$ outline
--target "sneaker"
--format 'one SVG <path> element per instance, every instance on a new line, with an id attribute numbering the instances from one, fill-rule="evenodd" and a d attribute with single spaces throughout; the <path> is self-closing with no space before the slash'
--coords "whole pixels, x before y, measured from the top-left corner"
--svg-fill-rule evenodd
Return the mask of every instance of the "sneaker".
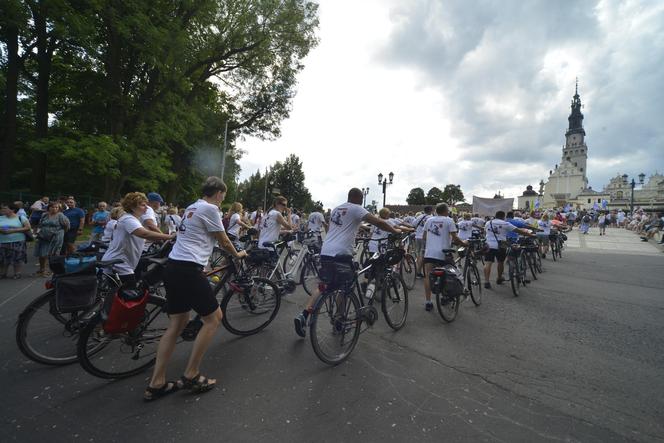
<path id="1" fill-rule="evenodd" d="M 428 311 L 428 312 L 433 310 L 433 303 L 430 301 L 429 301 L 425 303 L 425 310 Z"/>
<path id="2" fill-rule="evenodd" d="M 485 282 L 484 287 L 486 289 L 491 289 L 491 285 L 490 282 Z"/>
<path id="3" fill-rule="evenodd" d="M 497 279 L 496 284 L 499 285 L 500 285 L 506 280 L 502 277 L 501 277 Z"/>
<path id="4" fill-rule="evenodd" d="M 295 331 L 297 335 L 303 338 L 306 336 L 306 320 L 305 316 L 301 313 L 294 318 L 294 321 Z"/>
<path id="5" fill-rule="evenodd" d="M 648 239 L 645 237 L 641 237 L 641 241 L 646 242 L 648 242 Z"/>

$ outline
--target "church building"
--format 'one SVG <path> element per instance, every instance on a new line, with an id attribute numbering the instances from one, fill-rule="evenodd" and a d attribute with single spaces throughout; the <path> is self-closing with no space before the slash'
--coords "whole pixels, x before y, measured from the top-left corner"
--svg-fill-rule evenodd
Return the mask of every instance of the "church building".
<path id="1" fill-rule="evenodd" d="M 571 103 L 571 113 L 568 118 L 569 126 L 565 134 L 566 142 L 563 148 L 561 163 L 551 170 L 544 187 L 542 206 L 546 208 L 563 207 L 572 200 L 576 200 L 577 196 L 588 189 L 587 171 L 586 167 L 587 159 L 587 146 L 585 142 L 585 131 L 583 127 L 584 116 L 581 112 L 582 105 L 578 91 L 578 80 L 576 90 Z"/>

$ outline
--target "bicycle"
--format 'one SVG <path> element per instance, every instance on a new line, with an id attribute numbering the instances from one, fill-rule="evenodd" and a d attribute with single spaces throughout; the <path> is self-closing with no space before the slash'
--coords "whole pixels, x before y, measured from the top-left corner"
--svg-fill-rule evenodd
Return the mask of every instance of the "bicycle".
<path id="1" fill-rule="evenodd" d="M 455 262 L 458 267 L 461 258 L 464 258 L 464 262 L 461 268 L 466 292 L 470 295 L 475 306 L 480 306 L 482 301 L 482 288 L 480 272 L 477 266 L 477 253 L 481 250 L 484 243 L 484 240 L 480 238 L 471 238 L 467 240 L 469 244 L 469 248 L 459 248 L 458 251 L 459 258 Z"/>
<path id="2" fill-rule="evenodd" d="M 406 287 L 410 290 L 414 289 L 415 284 L 417 277 L 417 266 L 415 257 L 411 252 L 414 248 L 414 234 L 411 233 L 403 239 L 403 246 L 405 253 L 403 258 L 399 264 L 399 273 L 406 283 Z"/>
<path id="3" fill-rule="evenodd" d="M 456 319 L 461 301 L 462 295 L 466 296 L 464 289 L 464 285 L 463 274 L 455 265 L 452 255 L 455 251 L 454 249 L 443 249 L 442 251 L 445 257 L 445 265 L 434 267 L 429 275 L 431 292 L 436 296 L 436 304 L 439 314 L 444 321 L 450 323 Z"/>
<path id="4" fill-rule="evenodd" d="M 338 365 L 349 357 L 356 345 L 360 334 L 373 325 L 379 316 L 374 304 L 376 300 L 375 292 L 380 290 L 381 309 L 388 325 L 396 331 L 405 326 L 408 310 L 408 291 L 402 277 L 392 268 L 402 260 L 404 253 L 403 249 L 392 244 L 383 254 L 375 253 L 369 260 L 366 267 L 357 270 L 358 264 L 349 256 L 349 264 L 335 264 L 335 272 L 331 275 L 321 275 L 321 294 L 314 306 L 309 319 L 310 337 L 313 350 L 319 359 L 329 365 Z M 358 278 L 363 275 L 369 278 L 364 292 Z M 400 236 L 390 236 L 389 242 L 396 243 L 401 240 Z M 362 323 L 367 323 L 367 328 L 362 329 Z M 358 294 L 366 294 L 364 298 Z"/>
<path id="5" fill-rule="evenodd" d="M 529 282 L 526 277 L 527 265 L 524 255 L 524 251 L 520 244 L 521 239 L 510 243 L 507 250 L 507 258 L 509 273 L 509 279 L 514 296 L 520 296 L 520 286 L 526 287 L 524 286 Z"/>

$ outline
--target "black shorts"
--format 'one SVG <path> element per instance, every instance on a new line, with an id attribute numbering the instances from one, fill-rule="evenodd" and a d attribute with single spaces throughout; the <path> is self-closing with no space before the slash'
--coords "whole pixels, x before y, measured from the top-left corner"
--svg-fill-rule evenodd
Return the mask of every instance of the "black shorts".
<path id="1" fill-rule="evenodd" d="M 169 259 L 166 265 L 164 275 L 164 283 L 166 291 L 167 309 L 167 314 L 175 314 L 186 313 L 193 309 L 198 314 L 203 317 L 213 313 L 219 306 L 211 285 L 203 272 L 203 267 L 197 263 L 173 260 Z"/>
<path id="2" fill-rule="evenodd" d="M 495 261 L 496 258 L 498 262 L 504 262 L 506 258 L 506 253 L 507 253 L 506 249 L 500 248 L 498 249 L 489 249 L 489 250 L 485 255 L 485 259 L 484 257 L 485 262 L 489 262 L 491 263 Z"/>

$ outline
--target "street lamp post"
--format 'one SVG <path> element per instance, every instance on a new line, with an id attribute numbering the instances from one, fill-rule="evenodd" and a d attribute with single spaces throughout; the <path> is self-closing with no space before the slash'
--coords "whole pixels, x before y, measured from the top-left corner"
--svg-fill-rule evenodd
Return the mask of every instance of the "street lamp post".
<path id="1" fill-rule="evenodd" d="M 623 184 L 629 184 L 631 188 L 630 209 L 630 214 L 634 215 L 633 214 L 634 208 L 634 191 L 636 184 L 635 180 L 636 179 L 632 178 L 631 182 L 628 183 L 628 176 L 629 175 L 625 174 L 622 176 L 623 182 Z M 639 183 L 639 184 L 643 185 L 645 177 L 645 173 L 641 173 L 638 175 Z"/>
<path id="2" fill-rule="evenodd" d="M 383 207 L 385 206 L 386 202 L 386 189 L 388 184 L 390 185 L 393 184 L 394 173 L 392 172 L 391 171 L 385 179 L 382 173 L 378 173 L 378 186 L 382 185 L 383 199 Z M 388 178 L 389 178 L 389 182 L 388 183 Z"/>
<path id="3" fill-rule="evenodd" d="M 367 188 L 362 188 L 363 198 L 363 207 L 366 207 L 366 196 L 368 195 L 369 191 L 369 187 L 365 187 Z"/>

